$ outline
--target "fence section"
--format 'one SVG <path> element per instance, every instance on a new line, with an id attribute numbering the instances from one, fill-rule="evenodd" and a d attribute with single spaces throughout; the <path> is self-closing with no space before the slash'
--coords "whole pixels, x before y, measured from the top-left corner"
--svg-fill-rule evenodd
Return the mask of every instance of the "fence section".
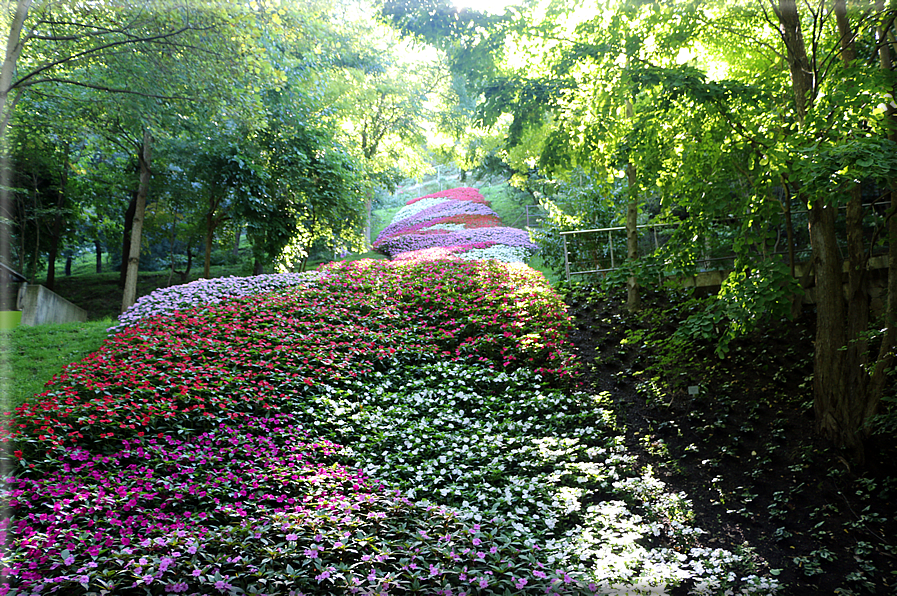
<path id="1" fill-rule="evenodd" d="M 756 225 L 745 226 L 743 221 L 733 218 L 716 222 L 711 227 L 698 230 L 689 229 L 688 222 L 669 224 L 649 224 L 637 226 L 639 258 L 655 257 L 661 260 L 666 275 L 682 275 L 709 271 L 730 270 L 734 267 L 736 256 L 735 245 L 749 236 L 751 240 L 750 250 L 762 259 L 777 258 L 794 265 L 810 258 L 810 246 L 806 211 L 791 213 L 792 227 L 790 235 L 786 224 L 770 226 L 758 221 Z M 618 268 L 626 261 L 628 252 L 625 226 L 560 232 L 563 242 L 564 264 L 567 281 L 578 275 L 604 275 Z M 676 251 L 665 252 L 664 247 L 676 233 L 680 236 Z"/>

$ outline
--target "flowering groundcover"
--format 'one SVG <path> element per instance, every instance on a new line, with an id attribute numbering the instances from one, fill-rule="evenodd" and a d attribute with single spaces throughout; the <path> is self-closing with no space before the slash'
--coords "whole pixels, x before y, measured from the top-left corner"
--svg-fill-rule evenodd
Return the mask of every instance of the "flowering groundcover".
<path id="1" fill-rule="evenodd" d="M 429 256 L 434 248 L 441 249 L 440 258 L 491 259 L 507 262 L 524 262 L 538 249 L 524 230 L 501 226 L 500 219 L 477 190 L 472 188 L 456 188 L 410 200 L 394 217 L 392 221 L 378 236 L 373 245 L 375 249 L 392 258 L 406 260 L 424 251 L 430 251 Z"/>
<path id="2" fill-rule="evenodd" d="M 566 336 L 570 323 L 561 301 L 538 272 L 522 265 L 416 258 L 392 262 L 366 261 L 325 266 L 315 282 L 206 302 L 185 301 L 185 309 L 141 314 L 111 336 L 101 350 L 67 368 L 49 383 L 45 392 L 7 417 L 4 429 L 8 450 L 3 562 L 4 594 L 567 594 L 656 593 L 668 585 L 689 584 L 693 593 L 771 593 L 776 583 L 753 575 L 749 558 L 700 546 L 701 530 L 692 527 L 687 496 L 672 493 L 626 453 L 607 396 L 581 392 L 576 383 L 577 364 Z"/>

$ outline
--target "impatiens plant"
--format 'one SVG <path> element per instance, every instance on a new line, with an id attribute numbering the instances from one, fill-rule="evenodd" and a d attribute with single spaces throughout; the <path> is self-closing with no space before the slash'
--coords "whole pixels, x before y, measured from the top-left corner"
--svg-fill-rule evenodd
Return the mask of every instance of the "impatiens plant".
<path id="1" fill-rule="evenodd" d="M 773 593 L 777 583 L 755 575 L 749 558 L 703 545 L 701 530 L 692 527 L 688 497 L 671 492 L 627 453 L 607 396 L 582 392 L 568 333 L 571 324 L 563 303 L 541 274 L 523 264 L 465 258 L 516 247 L 477 241 L 467 245 L 435 246 L 390 260 L 325 265 L 314 277 L 227 281 L 163 292 L 142 302 L 97 352 L 65 368 L 41 393 L 4 418 L 5 476 L 1 596 L 28 594 L 439 594 L 443 595 L 652 593 L 680 584 L 696 594 Z M 456 195 L 449 193 L 409 203 L 403 216 L 410 219 Z M 461 233 L 461 220 L 436 224 L 426 235 L 435 238 Z M 462 191 L 472 205 L 484 205 L 472 192 Z"/>
<path id="2" fill-rule="evenodd" d="M 332 456 L 339 447 L 326 441 L 312 442 L 291 417 L 282 414 L 267 418 L 237 416 L 187 441 L 167 434 L 123 440 L 120 449 L 97 453 L 76 446 L 59 452 L 59 469 L 39 478 L 12 478 L 8 486 L 9 504 L 20 513 L 5 528 L 17 537 L 16 549 L 4 561 L 10 585 L 0 588 L 0 594 L 35 593 L 231 593 L 282 594 L 295 590 L 313 593 L 366 593 L 399 589 L 404 592 L 433 594 L 467 584 L 481 593 L 488 585 L 498 592 L 521 585 L 567 593 L 581 586 L 569 572 L 543 567 L 531 542 L 510 537 L 503 522 L 465 523 L 449 510 L 414 503 L 360 473 L 333 462 Z"/>
<path id="3" fill-rule="evenodd" d="M 160 316 L 182 309 L 198 305 L 216 303 L 228 297 L 241 296 L 271 291 L 275 289 L 311 282 L 317 277 L 317 272 L 270 274 L 250 277 L 228 277 L 197 280 L 189 283 L 156 290 L 150 294 L 141 298 L 118 317 L 119 324 L 109 329 L 110 333 L 119 330 L 147 316 Z"/>
<path id="4" fill-rule="evenodd" d="M 502 222 L 477 190 L 470 188 L 460 188 L 441 192 L 412 200 L 395 215 L 391 223 L 380 234 L 374 243 L 375 249 L 395 259 L 407 259 L 421 251 L 430 251 L 434 248 L 445 249 L 441 254 L 449 258 L 476 259 L 492 259 L 507 262 L 524 262 L 538 249 L 524 230 L 500 226 Z"/>

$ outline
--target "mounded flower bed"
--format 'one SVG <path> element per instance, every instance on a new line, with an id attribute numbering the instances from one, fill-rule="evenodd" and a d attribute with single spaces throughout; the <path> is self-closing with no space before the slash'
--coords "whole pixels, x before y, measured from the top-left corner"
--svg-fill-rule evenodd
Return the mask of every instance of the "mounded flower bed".
<path id="1" fill-rule="evenodd" d="M 414 259 L 418 253 L 424 252 L 424 258 L 429 258 L 436 254 L 441 258 L 476 259 L 492 259 L 507 262 L 524 262 L 538 249 L 524 230 L 502 226 L 500 219 L 477 190 L 472 188 L 456 188 L 410 200 L 394 217 L 392 221 L 378 236 L 373 245 L 375 249 L 394 259 Z"/>
<path id="2" fill-rule="evenodd" d="M 42 393 L 7 417 L 3 437 L 7 444 L 3 568 L 1 594 L 593 594 L 685 584 L 695 593 L 771 593 L 777 585 L 752 574 L 750 557 L 701 547 L 701 531 L 691 526 L 688 496 L 671 492 L 626 453 L 608 396 L 586 394 L 577 384 L 577 361 L 566 338 L 570 323 L 563 304 L 541 274 L 521 264 L 459 260 L 437 246 L 400 260 L 330 264 L 315 276 L 272 290 L 259 281 L 211 283 L 203 293 L 186 287 L 150 297 L 122 321 L 99 351 L 65 368 Z"/>

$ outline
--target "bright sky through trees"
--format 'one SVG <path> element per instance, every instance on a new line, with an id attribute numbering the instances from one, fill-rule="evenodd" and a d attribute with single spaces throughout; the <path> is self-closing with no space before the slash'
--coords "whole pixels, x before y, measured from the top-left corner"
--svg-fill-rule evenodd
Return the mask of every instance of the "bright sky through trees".
<path id="1" fill-rule="evenodd" d="M 506 7 L 514 3 L 515 0 L 454 0 L 454 4 L 459 8 L 467 8 L 489 13 L 496 14 L 503 13 Z"/>

